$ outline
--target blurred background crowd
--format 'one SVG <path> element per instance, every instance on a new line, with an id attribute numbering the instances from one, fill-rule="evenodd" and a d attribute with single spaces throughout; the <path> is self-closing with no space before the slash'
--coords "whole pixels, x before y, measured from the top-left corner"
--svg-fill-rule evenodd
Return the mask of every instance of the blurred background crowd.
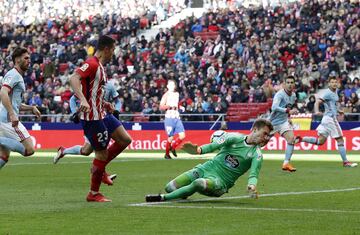
<path id="1" fill-rule="evenodd" d="M 281 89 L 283 79 L 288 75 L 295 75 L 296 81 L 297 108 L 304 113 L 314 113 L 315 94 L 325 88 L 328 76 L 336 76 L 340 82 L 340 104 L 346 113 L 359 113 L 360 107 L 359 97 L 360 93 L 359 71 L 360 55 L 360 14 L 359 1 L 324 1 L 312 0 L 280 6 L 263 8 L 263 7 L 210 8 L 199 18 L 192 16 L 180 21 L 172 28 L 160 28 L 155 38 L 138 37 L 140 28 L 148 28 L 179 12 L 187 6 L 188 1 L 155 0 L 139 1 L 96 1 L 68 0 L 58 4 L 46 1 L 6 1 L 0 11 L 0 79 L 13 65 L 10 58 L 12 49 L 18 45 L 26 46 L 31 52 L 31 67 L 24 77 L 27 91 L 23 98 L 25 103 L 40 106 L 42 114 L 58 114 L 60 118 L 44 118 L 48 121 L 66 121 L 61 115 L 70 113 L 69 100 L 72 94 L 68 81 L 69 75 L 89 56 L 94 55 L 96 42 L 100 35 L 111 34 L 117 41 L 114 58 L 106 68 L 108 76 L 120 94 L 121 113 L 159 114 L 159 103 L 162 95 L 166 90 L 166 83 L 170 78 L 177 82 L 181 102 L 187 114 L 218 113 L 226 113 L 230 103 L 263 103 L 272 98 L 275 92 Z M 210 117 L 184 116 L 184 120 L 206 120 Z M 160 117 L 150 115 L 150 121 L 159 121 Z M 347 116 L 348 120 L 358 120 L 359 116 Z M 133 117 L 123 117 L 130 121 Z"/>

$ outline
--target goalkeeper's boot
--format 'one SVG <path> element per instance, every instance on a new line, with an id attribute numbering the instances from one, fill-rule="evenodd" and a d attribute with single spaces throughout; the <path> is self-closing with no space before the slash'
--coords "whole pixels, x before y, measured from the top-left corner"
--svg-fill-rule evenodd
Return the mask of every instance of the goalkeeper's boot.
<path id="1" fill-rule="evenodd" d="M 107 198 L 103 195 L 100 193 L 92 194 L 94 193 L 89 192 L 86 199 L 89 202 L 111 202 L 111 200 Z"/>
<path id="2" fill-rule="evenodd" d="M 174 157 L 177 157 L 177 154 L 175 149 L 171 148 L 170 149 L 170 150 Z"/>
<path id="3" fill-rule="evenodd" d="M 282 166 L 282 170 L 284 171 L 295 172 L 296 170 L 295 166 L 294 168 L 290 163 L 284 163 Z"/>
<path id="4" fill-rule="evenodd" d="M 352 162 L 346 161 L 344 162 L 343 163 L 343 167 L 351 168 L 359 166 L 357 165 L 359 164 L 355 163 Z"/>
<path id="5" fill-rule="evenodd" d="M 59 160 L 65 156 L 64 153 L 65 148 L 61 146 L 61 147 L 58 148 L 57 154 L 53 159 L 53 163 L 56 164 Z"/>
<path id="6" fill-rule="evenodd" d="M 170 155 L 165 153 L 164 158 L 167 159 L 172 159 Z"/>
<path id="7" fill-rule="evenodd" d="M 117 175 L 115 174 L 109 175 L 108 173 L 104 172 L 102 178 L 102 183 L 109 185 L 107 186 L 112 186 L 113 184 L 113 180 L 116 179 Z"/>
<path id="8" fill-rule="evenodd" d="M 159 202 L 164 201 L 163 197 L 159 194 L 154 194 L 152 195 L 146 195 L 145 197 L 145 201 L 148 202 Z"/>

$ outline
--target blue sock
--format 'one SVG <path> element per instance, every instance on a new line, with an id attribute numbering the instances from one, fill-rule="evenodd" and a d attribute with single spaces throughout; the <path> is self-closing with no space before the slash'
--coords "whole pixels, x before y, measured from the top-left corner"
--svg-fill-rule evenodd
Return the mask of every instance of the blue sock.
<path id="1" fill-rule="evenodd" d="M 66 148 L 63 153 L 64 153 L 64 155 L 68 154 L 81 155 L 81 147 L 83 146 L 78 145 L 68 148 Z"/>
<path id="2" fill-rule="evenodd" d="M 5 137 L 0 137 L 0 145 L 11 151 L 20 153 L 21 154 L 24 156 L 25 156 L 25 148 L 19 141 Z"/>
<path id="3" fill-rule="evenodd" d="M 310 143 L 314 144 L 319 145 L 318 140 L 318 138 L 314 137 L 303 137 L 302 140 L 303 142 Z"/>
<path id="4" fill-rule="evenodd" d="M 348 161 L 346 155 L 346 150 L 343 144 L 338 144 L 338 150 L 342 159 L 343 163 L 344 162 Z"/>
<path id="5" fill-rule="evenodd" d="M 0 169 L 8 162 L 4 160 L 5 159 L 0 158 Z"/>
<path id="6" fill-rule="evenodd" d="M 287 145 L 285 153 L 285 158 L 284 163 L 286 163 L 290 162 L 291 157 L 294 149 L 294 145 L 290 144 L 287 143 Z"/>

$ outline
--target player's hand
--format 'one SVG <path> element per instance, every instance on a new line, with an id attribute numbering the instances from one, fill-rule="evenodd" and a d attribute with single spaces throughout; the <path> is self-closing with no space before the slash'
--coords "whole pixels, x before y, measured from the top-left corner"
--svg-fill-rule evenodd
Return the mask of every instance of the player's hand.
<path id="1" fill-rule="evenodd" d="M 9 114 L 9 118 L 11 123 L 12 123 L 12 127 L 17 127 L 19 122 L 19 120 L 17 116 L 16 117 L 15 113 L 11 113 L 13 114 Z"/>
<path id="2" fill-rule="evenodd" d="M 38 107 L 34 106 L 33 105 L 32 112 L 39 120 L 41 116 L 41 112 L 36 108 Z"/>
<path id="3" fill-rule="evenodd" d="M 79 111 L 84 112 L 86 113 L 90 111 L 90 106 L 86 100 L 83 100 L 80 102 Z"/>
<path id="4" fill-rule="evenodd" d="M 257 190 L 256 191 L 256 186 L 254 185 L 248 185 L 247 189 L 249 194 L 250 199 L 251 198 L 258 199 L 259 196 Z"/>
<path id="5" fill-rule="evenodd" d="M 106 102 L 104 102 L 104 106 L 105 108 L 108 112 L 113 113 L 115 111 L 115 107 L 112 103 Z"/>
<path id="6" fill-rule="evenodd" d="M 297 109 L 293 109 L 289 111 L 290 116 L 291 115 L 295 115 L 298 114 L 298 110 Z"/>
<path id="7" fill-rule="evenodd" d="M 179 108 L 181 112 L 185 112 L 185 107 L 183 106 L 179 106 Z"/>
<path id="8" fill-rule="evenodd" d="M 197 152 L 198 146 L 191 143 L 192 142 L 188 142 L 184 144 L 181 149 L 190 154 L 195 155 L 193 154 L 198 154 L 198 150 Z"/>

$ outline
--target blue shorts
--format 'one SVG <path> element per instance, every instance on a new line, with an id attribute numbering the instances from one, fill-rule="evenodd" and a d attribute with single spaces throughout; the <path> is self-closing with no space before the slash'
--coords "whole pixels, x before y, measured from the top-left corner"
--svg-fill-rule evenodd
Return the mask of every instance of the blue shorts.
<path id="1" fill-rule="evenodd" d="M 80 120 L 82 126 L 84 131 L 84 134 L 90 143 L 93 149 L 96 150 L 105 150 L 107 147 L 110 139 L 108 130 L 105 124 L 104 120 L 94 120 L 90 121 Z"/>
<path id="2" fill-rule="evenodd" d="M 88 140 L 93 148 L 93 149 L 98 150 L 102 150 L 106 149 L 109 142 L 112 134 L 118 127 L 122 125 L 122 123 L 111 114 L 109 114 L 111 113 L 107 114 L 103 120 L 90 121 L 80 120 L 81 123 L 87 140 Z"/>
<path id="3" fill-rule="evenodd" d="M 178 133 L 185 132 L 185 130 L 183 124 L 181 120 L 176 118 L 165 118 L 164 122 L 165 130 L 168 136 L 171 137 Z"/>
<path id="4" fill-rule="evenodd" d="M 117 119 L 116 119 L 114 115 L 110 113 L 108 113 L 103 120 L 106 127 L 111 138 L 112 133 L 120 126 L 123 124 Z"/>

